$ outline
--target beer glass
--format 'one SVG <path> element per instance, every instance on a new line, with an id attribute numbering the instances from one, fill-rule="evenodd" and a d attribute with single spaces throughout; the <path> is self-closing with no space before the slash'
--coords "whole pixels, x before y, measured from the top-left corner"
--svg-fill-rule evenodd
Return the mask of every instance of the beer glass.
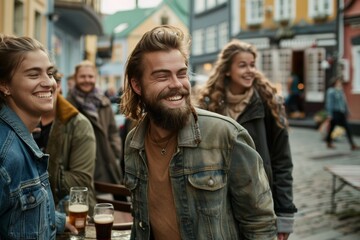
<path id="1" fill-rule="evenodd" d="M 111 232 L 114 219 L 114 208 L 112 204 L 110 203 L 99 203 L 95 205 L 94 210 L 94 214 L 93 219 L 95 224 L 96 234 L 96 239 L 99 240 L 110 240 L 111 238 Z"/>
<path id="2" fill-rule="evenodd" d="M 71 224 L 75 226 L 78 231 L 80 237 L 81 236 L 85 236 L 85 232 L 86 222 L 88 211 L 88 188 L 86 187 L 71 187 L 70 190 L 69 209 L 69 220 Z"/>

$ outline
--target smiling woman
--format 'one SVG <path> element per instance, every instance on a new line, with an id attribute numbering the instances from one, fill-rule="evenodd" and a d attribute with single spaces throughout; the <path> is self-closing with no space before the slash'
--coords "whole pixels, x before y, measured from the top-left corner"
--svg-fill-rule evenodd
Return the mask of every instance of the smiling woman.
<path id="1" fill-rule="evenodd" d="M 32 136 L 32 132 L 40 121 L 41 114 L 53 109 L 53 95 L 56 89 L 56 83 L 53 77 L 53 65 L 46 50 L 39 42 L 32 38 L 5 36 L 0 34 L 0 146 L 7 146 L 0 149 L 0 169 L 4 177 L 0 178 L 0 239 L 55 239 L 56 231 L 62 232 L 66 226 L 73 232 L 75 227 L 65 225 L 66 216 L 55 212 L 55 209 L 47 173 L 48 156 L 39 149 Z"/>

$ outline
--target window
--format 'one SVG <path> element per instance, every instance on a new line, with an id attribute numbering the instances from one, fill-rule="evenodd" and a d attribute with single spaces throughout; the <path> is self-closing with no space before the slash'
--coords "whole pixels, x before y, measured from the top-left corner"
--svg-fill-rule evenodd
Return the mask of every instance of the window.
<path id="1" fill-rule="evenodd" d="M 215 52 L 217 49 L 216 40 L 217 42 L 216 35 L 216 26 L 211 26 L 206 29 L 206 42 L 205 49 L 206 53 L 208 53 Z"/>
<path id="2" fill-rule="evenodd" d="M 252 25 L 256 25 L 262 23 L 264 14 L 264 9 L 263 0 L 247 0 L 246 3 L 246 16 L 247 24 Z"/>
<path id="3" fill-rule="evenodd" d="M 360 68 L 357 66 L 360 66 L 360 46 L 355 46 L 352 48 L 353 66 L 353 80 L 352 84 L 353 88 L 352 89 L 353 93 L 357 93 L 360 94 Z"/>
<path id="4" fill-rule="evenodd" d="M 23 22 L 24 16 L 23 18 L 24 11 L 23 2 L 18 0 L 16 0 L 14 3 L 14 28 L 13 30 L 15 35 L 20 36 L 24 35 L 23 34 Z"/>
<path id="5" fill-rule="evenodd" d="M 113 48 L 112 57 L 112 61 L 114 62 L 121 63 L 123 62 L 121 57 L 122 55 L 122 45 L 118 43 L 114 43 Z"/>
<path id="6" fill-rule="evenodd" d="M 324 48 L 310 48 L 305 50 L 305 67 L 306 71 L 305 76 L 306 83 L 305 81 L 306 88 L 305 86 L 306 92 L 305 96 L 307 101 L 314 102 L 323 102 L 325 93 L 325 70 L 321 67 L 321 63 L 325 58 L 326 52 Z"/>
<path id="7" fill-rule="evenodd" d="M 271 80 L 273 77 L 273 68 L 274 70 L 273 63 L 274 63 L 272 58 L 273 54 L 272 55 L 272 50 L 265 50 L 261 52 L 258 52 L 259 58 L 261 60 L 258 65 L 257 68 L 262 71 L 265 76 Z"/>
<path id="8" fill-rule="evenodd" d="M 42 19 L 41 14 L 37 11 L 35 11 L 35 18 L 34 25 L 35 23 L 34 30 L 34 36 L 37 40 L 41 41 L 41 39 Z"/>
<path id="9" fill-rule="evenodd" d="M 276 0 L 275 3 L 275 20 L 278 21 L 290 20 L 292 15 L 293 17 L 295 14 L 294 4 L 294 0 Z"/>
<path id="10" fill-rule="evenodd" d="M 227 0 L 198 0 L 194 1 L 194 12 L 196 13 L 200 13 L 214 8 L 219 5 L 223 4 L 227 2 Z"/>
<path id="11" fill-rule="evenodd" d="M 287 85 L 287 81 L 291 72 L 292 54 L 292 50 L 290 49 L 279 49 L 278 55 L 279 54 L 278 60 L 279 66 L 278 64 L 278 69 L 276 72 L 277 74 L 275 80 L 278 91 L 284 97 L 288 95 Z"/>
<path id="12" fill-rule="evenodd" d="M 313 18 L 324 17 L 331 15 L 331 14 L 333 11 L 333 1 L 331 0 L 309 0 L 308 8 L 309 16 Z"/>
<path id="13" fill-rule="evenodd" d="M 204 34 L 204 30 L 202 29 L 198 29 L 193 32 L 193 37 L 192 54 L 195 55 L 199 55 L 203 54 L 203 50 Z"/>
<path id="14" fill-rule="evenodd" d="M 222 49 L 227 43 L 229 41 L 228 36 L 228 24 L 227 22 L 223 22 L 218 25 L 218 49 Z"/>
<path id="15" fill-rule="evenodd" d="M 205 0 L 198 0 L 194 1 L 194 9 L 195 13 L 200 13 L 204 11 L 205 11 Z"/>
<path id="16" fill-rule="evenodd" d="M 207 0 L 207 4 L 206 8 L 209 9 L 216 7 L 216 0 Z"/>
<path id="17" fill-rule="evenodd" d="M 258 52 L 259 60 L 257 68 L 262 71 L 267 78 L 274 84 L 278 91 L 278 93 L 285 97 L 287 94 L 287 80 L 291 71 L 292 49 L 272 49 L 270 50 L 266 50 Z"/>

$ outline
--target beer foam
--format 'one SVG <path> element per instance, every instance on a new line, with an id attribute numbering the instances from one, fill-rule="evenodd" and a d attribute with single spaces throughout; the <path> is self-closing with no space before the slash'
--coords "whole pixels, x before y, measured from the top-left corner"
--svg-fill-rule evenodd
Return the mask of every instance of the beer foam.
<path id="1" fill-rule="evenodd" d="M 86 212 L 88 211 L 88 207 L 87 205 L 75 204 L 74 205 L 70 205 L 69 208 L 69 212 L 77 213 Z"/>
<path id="2" fill-rule="evenodd" d="M 114 221 L 114 219 L 113 215 L 107 214 L 99 214 L 94 216 L 94 222 L 97 223 L 101 224 L 110 223 Z"/>

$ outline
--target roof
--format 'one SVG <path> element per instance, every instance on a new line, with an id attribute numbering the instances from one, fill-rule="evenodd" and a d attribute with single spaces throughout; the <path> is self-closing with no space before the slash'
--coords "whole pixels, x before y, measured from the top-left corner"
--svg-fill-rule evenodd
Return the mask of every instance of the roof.
<path id="1" fill-rule="evenodd" d="M 159 5 L 153 8 L 137 8 L 130 10 L 123 11 L 119 11 L 111 15 L 104 16 L 103 21 L 103 29 L 105 34 L 110 35 L 114 33 L 117 38 L 126 37 L 135 29 L 152 15 L 159 9 L 165 5 L 167 5 L 179 18 L 188 27 L 189 17 L 188 18 L 189 10 L 189 0 L 163 0 Z"/>

